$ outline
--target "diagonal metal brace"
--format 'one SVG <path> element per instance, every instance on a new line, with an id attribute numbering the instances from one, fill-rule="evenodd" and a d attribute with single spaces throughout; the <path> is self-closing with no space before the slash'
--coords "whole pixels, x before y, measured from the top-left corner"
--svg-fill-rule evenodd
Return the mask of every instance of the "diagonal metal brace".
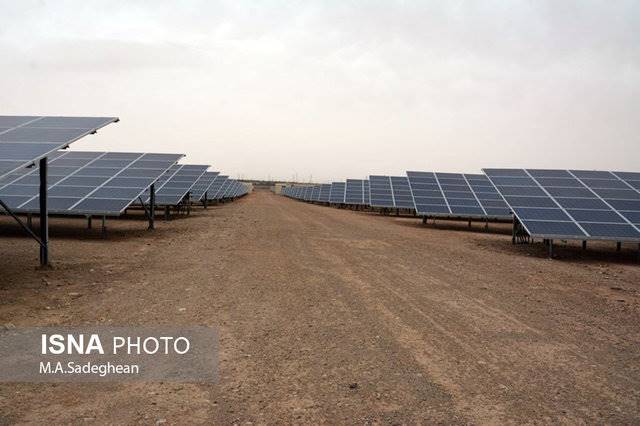
<path id="1" fill-rule="evenodd" d="M 35 240 L 42 247 L 44 247 L 44 244 L 40 238 L 26 225 L 24 223 L 4 202 L 0 198 L 0 206 L 18 223 L 27 234 Z"/>

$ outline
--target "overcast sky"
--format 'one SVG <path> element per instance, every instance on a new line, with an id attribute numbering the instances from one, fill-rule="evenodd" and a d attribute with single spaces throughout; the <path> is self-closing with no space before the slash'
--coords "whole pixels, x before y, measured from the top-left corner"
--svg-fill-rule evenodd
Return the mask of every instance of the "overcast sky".
<path id="1" fill-rule="evenodd" d="M 122 120 L 77 143 L 73 149 L 170 152 L 187 153 L 187 163 L 212 164 L 214 170 L 245 178 L 292 178 L 296 173 L 300 180 L 329 181 L 378 174 L 403 174 L 407 170 L 478 172 L 485 166 L 640 170 L 640 1 L 373 1 L 187 1 L 173 2 L 0 0 L 0 115 L 116 115 Z"/>

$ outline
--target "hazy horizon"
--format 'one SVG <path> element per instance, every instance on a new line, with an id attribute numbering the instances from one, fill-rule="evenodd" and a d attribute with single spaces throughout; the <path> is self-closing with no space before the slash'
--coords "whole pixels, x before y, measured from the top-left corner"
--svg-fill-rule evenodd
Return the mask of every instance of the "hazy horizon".
<path id="1" fill-rule="evenodd" d="M 640 1 L 525 2 L 325 1 L 283 1 L 251 2 L 221 1 L 153 2 L 145 5 L 119 1 L 0 1 L 1 115 L 115 115 L 122 120 L 75 144 L 71 149 L 185 153 L 184 163 L 212 165 L 212 169 L 237 178 L 272 179 L 327 182 L 378 174 L 402 175 L 408 170 L 478 173 L 482 167 L 568 168 L 639 171 L 640 96 Z"/>

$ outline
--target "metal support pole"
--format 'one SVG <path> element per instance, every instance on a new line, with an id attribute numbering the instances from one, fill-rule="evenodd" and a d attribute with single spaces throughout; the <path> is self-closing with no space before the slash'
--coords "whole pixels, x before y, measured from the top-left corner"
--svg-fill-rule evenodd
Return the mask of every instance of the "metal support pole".
<path id="1" fill-rule="evenodd" d="M 585 250 L 587 249 L 587 242 L 588 241 L 584 240 L 582 242 L 582 249 Z"/>
<path id="2" fill-rule="evenodd" d="M 106 238 L 107 229 L 106 226 L 106 215 L 103 215 L 102 218 L 102 227 L 101 231 L 102 235 L 102 238 Z"/>
<path id="3" fill-rule="evenodd" d="M 170 219 L 170 206 L 168 205 L 166 206 L 165 207 L 165 221 L 169 221 Z"/>
<path id="4" fill-rule="evenodd" d="M 149 224 L 147 229 L 151 230 L 155 229 L 155 184 L 150 185 L 150 194 L 148 218 Z"/>
<path id="5" fill-rule="evenodd" d="M 186 194 L 187 206 L 187 215 L 190 215 L 191 209 L 191 205 L 190 192 Z"/>
<path id="6" fill-rule="evenodd" d="M 468 220 L 468 227 L 471 228 L 471 220 Z"/>
<path id="7" fill-rule="evenodd" d="M 548 239 L 550 240 L 547 240 L 548 248 L 549 258 L 553 258 L 554 252 L 553 240 L 552 239 Z"/>
<path id="8" fill-rule="evenodd" d="M 205 209 L 207 209 L 208 205 L 208 192 L 206 192 L 205 191 L 203 200 L 204 208 Z"/>
<path id="9" fill-rule="evenodd" d="M 516 243 L 516 233 L 517 219 L 514 214 L 513 218 L 512 233 L 512 244 L 515 245 Z"/>
<path id="10" fill-rule="evenodd" d="M 93 216 L 89 215 L 87 217 L 87 227 L 88 229 L 92 229 L 92 217 Z"/>
<path id="11" fill-rule="evenodd" d="M 31 229 L 33 229 L 32 216 L 31 212 L 30 214 L 29 212 L 27 215 L 27 226 Z"/>
<path id="12" fill-rule="evenodd" d="M 621 247 L 622 243 L 621 242 L 617 242 L 616 245 L 616 251 L 619 252 L 621 251 Z"/>
<path id="13" fill-rule="evenodd" d="M 425 224 L 427 223 L 427 218 L 425 215 L 422 219 L 422 223 Z"/>
<path id="14" fill-rule="evenodd" d="M 47 193 L 47 158 L 40 159 L 39 168 L 40 185 L 39 194 L 40 220 L 40 239 L 41 243 L 40 248 L 40 266 L 49 266 L 49 256 L 48 245 L 49 239 L 48 216 Z"/>

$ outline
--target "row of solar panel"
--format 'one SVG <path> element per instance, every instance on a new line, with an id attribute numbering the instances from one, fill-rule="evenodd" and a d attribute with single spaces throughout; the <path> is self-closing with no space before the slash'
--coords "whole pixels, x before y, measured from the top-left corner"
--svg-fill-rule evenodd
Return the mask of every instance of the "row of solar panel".
<path id="1" fill-rule="evenodd" d="M 40 171 L 35 162 L 44 157 L 48 158 L 47 176 L 48 204 L 49 212 L 57 214 L 88 215 L 120 215 L 132 204 L 148 203 L 150 198 L 150 186 L 154 185 L 156 206 L 176 205 L 186 201 L 200 201 L 206 196 L 209 201 L 237 197 L 246 194 L 246 187 L 238 182 L 216 172 L 206 172 L 209 166 L 199 165 L 178 165 L 178 160 L 184 156 L 179 154 L 130 153 L 114 152 L 72 152 L 60 150 L 76 140 L 118 120 L 112 117 L 56 117 L 0 116 L 0 198 L 8 208 L 18 213 L 39 212 Z"/>
<path id="2" fill-rule="evenodd" d="M 477 218 L 510 219 L 510 210 L 502 197 L 485 175 L 421 172 L 407 172 L 407 177 L 371 175 L 368 180 L 347 179 L 346 183 L 338 182 L 320 186 L 317 195 L 313 193 L 313 187 L 290 187 L 285 189 L 285 195 L 303 200 L 342 204 L 365 205 L 377 208 L 388 208 L 414 210 L 419 216 L 440 216 Z"/>
<path id="3" fill-rule="evenodd" d="M 412 209 L 420 216 L 511 220 L 514 215 L 530 236 L 551 239 L 594 239 L 624 241 L 640 241 L 640 173 L 598 171 L 520 169 L 484 169 L 485 175 L 475 174 L 443 173 L 408 171 L 407 177 L 385 176 L 370 176 L 368 180 L 351 180 L 318 186 L 284 188 L 284 194 L 295 199 L 343 204 L 364 204 L 372 207 Z"/>

